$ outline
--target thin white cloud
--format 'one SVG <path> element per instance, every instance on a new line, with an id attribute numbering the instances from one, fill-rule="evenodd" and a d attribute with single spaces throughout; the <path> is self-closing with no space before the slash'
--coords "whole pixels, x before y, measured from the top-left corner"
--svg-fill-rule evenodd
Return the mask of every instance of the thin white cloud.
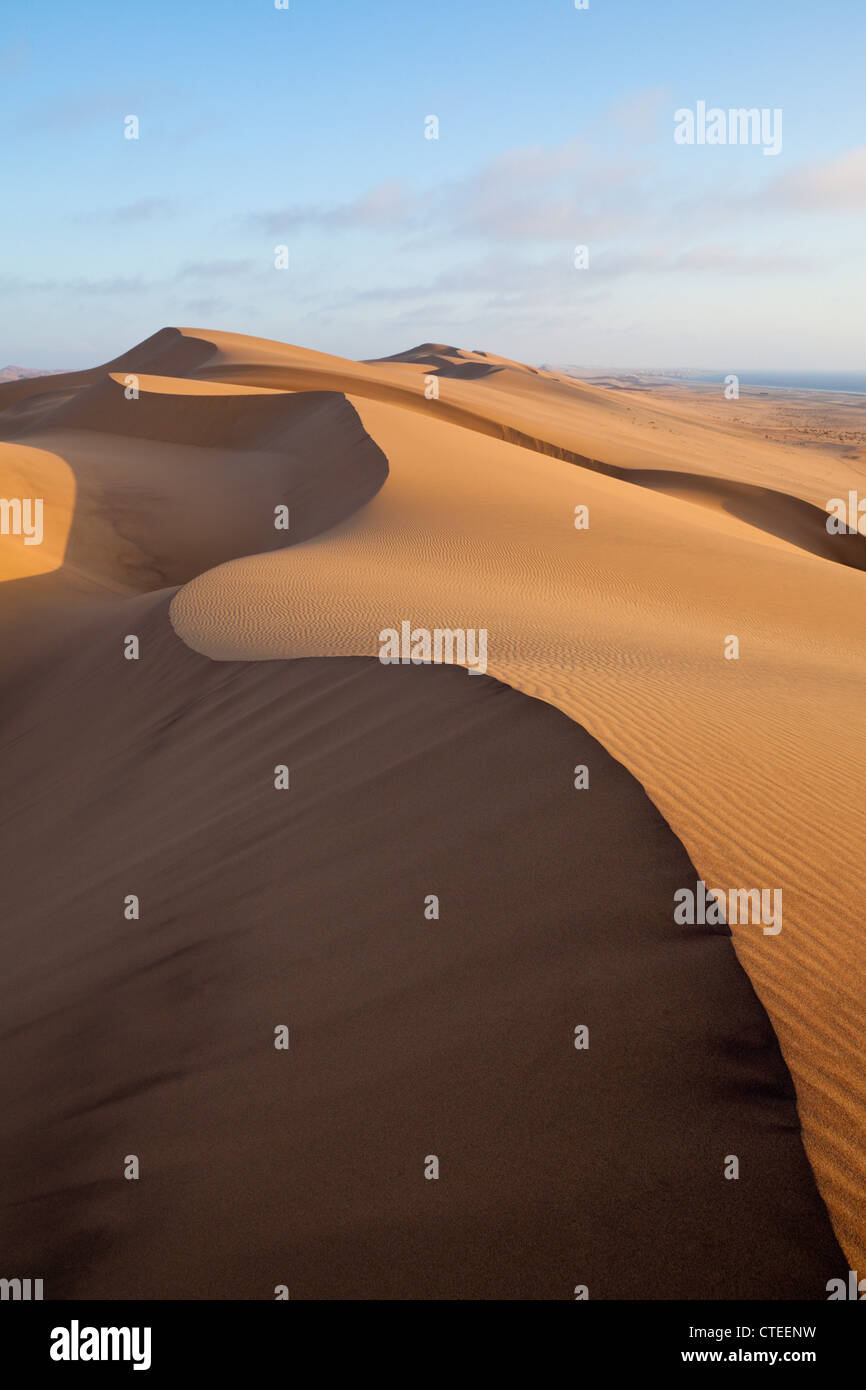
<path id="1" fill-rule="evenodd" d="M 402 181 L 394 180 L 377 185 L 365 194 L 351 201 L 328 205 L 290 204 L 283 208 L 250 214 L 244 220 L 272 235 L 280 235 L 304 226 L 321 227 L 339 230 L 367 227 L 394 230 L 408 225 L 418 200 Z"/>
<path id="2" fill-rule="evenodd" d="M 808 212 L 843 211 L 866 211 L 866 145 L 845 152 L 827 161 L 802 164 L 777 177 L 758 197 L 757 201 L 778 207 Z"/>

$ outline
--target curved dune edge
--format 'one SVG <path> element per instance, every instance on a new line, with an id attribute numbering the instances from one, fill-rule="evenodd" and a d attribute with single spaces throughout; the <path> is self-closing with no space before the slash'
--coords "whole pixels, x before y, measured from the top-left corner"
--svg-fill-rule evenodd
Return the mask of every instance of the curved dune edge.
<path id="1" fill-rule="evenodd" d="M 16 805 L 23 842 L 42 845 L 37 895 L 30 862 L 3 863 L 9 942 L 2 991 L 8 1081 L 0 1123 L 4 1179 L 0 1242 L 14 1268 L 41 1270 L 48 1298 L 264 1298 L 281 1282 L 299 1299 L 570 1299 L 581 1282 L 593 1298 L 820 1299 L 845 1266 L 802 1150 L 789 1079 L 771 1029 L 723 930 L 674 928 L 669 899 L 695 872 L 681 846 L 631 775 L 570 719 L 489 679 L 352 660 L 225 664 L 203 660 L 171 635 L 164 593 L 88 617 L 51 660 L 54 678 L 7 708 L 2 740 L 10 787 L 40 784 L 50 795 Z M 134 1195 L 120 1177 L 120 1155 L 138 1153 L 143 1173 Z M 116 659 L 128 629 L 140 634 L 140 662 Z M 127 892 L 140 895 L 141 921 L 117 922 Z M 273 790 L 274 762 L 291 765 L 290 793 Z M 591 793 L 573 790 L 575 764 L 590 768 Z M 290 1051 L 274 1052 L 273 1026 L 290 1026 Z M 722 1177 L 727 1154 L 739 1156 L 740 1181 Z M 441 1162 L 438 1184 L 422 1177 L 429 1153 Z M 589 1050 L 573 1048 L 575 1026 L 589 1027 Z M 439 920 L 424 919 L 427 894 L 439 896 Z"/>
<path id="2" fill-rule="evenodd" d="M 13 440 L 0 446 L 0 495 L 17 487 L 10 459 L 56 457 L 76 484 L 77 504 L 63 506 L 63 528 L 55 517 L 46 533 L 53 560 L 60 551 L 67 577 L 78 573 L 105 590 L 142 592 L 179 584 L 222 561 L 246 554 L 297 544 L 341 522 L 373 497 L 388 476 L 387 459 L 364 429 L 355 409 L 339 392 L 284 392 L 137 373 L 128 388 L 123 373 L 103 374 L 70 394 L 62 390 L 53 404 L 35 396 L 24 415 L 0 413 L 0 430 Z M 59 482 L 43 487 L 56 514 L 61 503 Z M 48 553 L 45 547 L 26 552 L 27 558 Z M 38 476 L 31 468 L 33 491 Z"/>
<path id="3" fill-rule="evenodd" d="M 398 626 L 487 628 L 490 675 L 557 707 L 583 726 L 638 778 L 711 886 L 782 888 L 785 926 L 778 937 L 751 925 L 733 927 L 737 950 L 769 1012 L 796 1084 L 805 1143 L 836 1230 L 853 1264 L 866 1263 L 864 1230 L 866 1075 L 862 1064 L 866 982 L 859 937 L 863 826 L 838 806 L 858 807 L 866 796 L 866 713 L 856 695 L 866 675 L 862 582 L 857 570 L 829 564 L 778 538 L 757 534 L 737 518 L 543 457 L 409 410 L 354 397 L 361 420 L 388 457 L 392 474 L 382 491 L 350 521 L 292 551 L 237 560 L 192 581 L 175 596 L 170 613 L 176 632 L 193 649 L 218 660 L 271 660 L 289 656 L 376 656 L 380 629 Z M 575 533 L 571 518 L 577 503 L 590 507 L 590 530 Z M 740 661 L 724 660 L 725 638 L 739 635 Z"/>

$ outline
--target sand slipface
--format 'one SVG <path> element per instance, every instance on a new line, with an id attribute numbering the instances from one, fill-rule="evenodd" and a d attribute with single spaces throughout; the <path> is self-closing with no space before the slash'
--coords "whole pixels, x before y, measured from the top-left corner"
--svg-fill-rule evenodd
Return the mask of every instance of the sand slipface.
<path id="1" fill-rule="evenodd" d="M 734 944 L 778 1035 L 794 1083 L 807 1154 L 851 1267 L 865 1266 L 866 972 L 860 950 L 866 738 L 862 537 L 827 538 L 821 510 L 862 476 L 862 454 L 820 446 L 819 433 L 797 445 L 684 403 L 591 386 L 485 354 L 433 343 L 380 362 L 356 363 L 272 342 L 194 330 L 164 330 L 102 369 L 0 386 L 0 433 L 9 448 L 60 461 L 76 479 L 57 571 L 0 586 L 0 621 L 36 675 L 30 615 L 39 607 L 45 627 L 80 624 L 82 655 L 100 621 L 145 591 L 183 585 L 170 601 L 171 625 L 189 649 L 219 665 L 305 658 L 376 658 L 386 627 L 485 629 L 488 675 L 553 707 L 602 745 L 644 788 L 700 878 L 715 887 L 782 890 L 785 925 L 772 937 L 751 921 L 734 925 Z M 270 518 L 288 490 L 308 524 L 275 540 Z M 636 945 L 627 932 L 609 965 L 623 983 Z M 793 1281 L 817 1277 L 788 1250 L 781 1256 Z M 385 692 L 406 672 L 374 663 Z M 819 1274 L 830 1256 L 810 1215 Z M 124 401 L 128 373 L 141 376 L 139 400 Z M 266 832 L 253 817 L 245 847 Z M 796 1199 L 811 1212 L 805 1187 L 795 1178 Z M 558 998 L 553 971 L 538 986 Z M 797 1222 L 793 1206 L 773 1220 Z M 701 1035 L 706 1065 L 714 1045 Z M 673 945 L 667 969 L 682 964 Z M 735 635 L 739 658 L 725 659 Z"/>

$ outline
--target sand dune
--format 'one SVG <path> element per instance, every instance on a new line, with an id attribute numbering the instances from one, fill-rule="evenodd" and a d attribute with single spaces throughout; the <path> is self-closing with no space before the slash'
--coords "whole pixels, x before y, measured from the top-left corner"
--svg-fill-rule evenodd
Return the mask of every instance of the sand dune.
<path id="1" fill-rule="evenodd" d="M 235 671 L 288 658 L 375 658 L 381 628 L 398 626 L 487 628 L 490 676 L 555 708 L 596 739 L 644 788 L 700 875 L 712 886 L 782 888 L 785 927 L 774 937 L 753 925 L 734 925 L 735 949 L 773 1023 L 794 1082 L 806 1151 L 851 1267 L 866 1265 L 866 1068 L 866 972 L 860 951 L 866 781 L 866 641 L 862 537 L 828 537 L 821 521 L 827 500 L 859 485 L 864 460 L 823 447 L 819 437 L 797 447 L 671 401 L 589 386 L 485 354 L 432 343 L 381 361 L 357 363 L 272 342 L 193 330 L 164 330 L 102 369 L 0 386 L 0 432 L 15 466 L 70 471 L 66 537 L 52 552 L 60 570 L 0 586 L 0 620 L 27 645 L 20 615 L 39 593 L 48 614 L 76 612 L 82 633 L 136 593 L 182 585 L 171 603 L 171 624 L 189 648 Z M 273 536 L 273 506 L 291 497 L 293 521 L 289 536 Z M 383 692 L 404 674 L 374 667 Z M 125 376 L 138 375 L 139 400 L 124 400 Z M 576 506 L 589 507 L 589 529 L 573 527 Z M 642 831 L 618 855 L 633 866 Z M 739 661 L 723 655 L 730 634 L 740 638 Z M 539 807 L 526 803 L 520 810 L 533 824 Z M 628 971 L 629 943 L 615 959 Z M 557 993 L 552 974 L 539 987 Z"/>
<path id="2" fill-rule="evenodd" d="M 845 1267 L 800 1144 L 790 1082 L 770 1027 L 723 931 L 672 925 L 671 894 L 696 871 L 635 780 L 581 729 L 552 708 L 457 669 L 386 669 L 376 661 L 207 662 L 171 634 L 165 593 L 129 600 L 54 649 L 50 683 L 4 704 L 5 766 L 13 785 L 39 785 L 41 796 L 18 808 L 21 838 L 46 847 L 37 894 L 29 870 L 9 857 L 1 864 L 7 911 L 3 1005 L 7 1075 L 0 1133 L 4 1179 L 3 1250 L 7 1263 L 43 1272 L 47 1298 L 267 1298 L 284 1282 L 294 1298 L 572 1298 L 579 1283 L 595 1298 L 819 1298 Z M 128 629 L 140 635 L 141 661 L 117 660 Z M 142 1162 L 139 1184 L 122 1181 L 122 1161 L 133 1152 Z M 291 765 L 290 791 L 274 790 L 272 766 Z M 572 788 L 574 765 L 590 768 L 591 793 Z M 141 920 L 123 920 L 126 893 L 140 895 Z M 274 1051 L 274 1025 L 290 1026 L 289 1051 Z M 740 1157 L 742 1181 L 722 1177 L 728 1153 Z M 439 920 L 424 919 L 425 896 L 438 894 Z M 423 1178 L 429 1154 L 440 1160 L 439 1181 Z M 589 1049 L 574 1049 L 576 1026 L 589 1027 Z"/>

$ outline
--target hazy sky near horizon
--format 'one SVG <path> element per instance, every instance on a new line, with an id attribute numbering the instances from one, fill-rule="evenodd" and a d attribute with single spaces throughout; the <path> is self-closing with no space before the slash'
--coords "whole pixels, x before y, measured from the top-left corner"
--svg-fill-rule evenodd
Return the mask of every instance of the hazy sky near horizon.
<path id="1" fill-rule="evenodd" d="M 866 20 L 862 0 L 727 0 L 590 0 L 586 11 L 567 0 L 292 0 L 284 11 L 271 0 L 140 0 L 134 5 L 82 0 L 78 4 L 7 8 L 0 40 L 0 107 L 6 132 L 0 274 L 0 363 L 73 368 L 109 359 L 166 324 L 217 328 L 280 339 L 351 357 L 381 356 L 432 339 L 536 362 L 615 365 L 862 369 L 866 296 L 866 97 L 862 75 Z M 768 156 L 758 144 L 676 144 L 674 111 L 710 107 L 781 110 L 782 150 Z M 289 269 L 275 269 L 275 247 L 288 246 Z M 139 139 L 125 139 L 124 121 L 138 117 Z M 588 268 L 575 268 L 576 246 L 588 247 Z M 438 140 L 424 136 L 429 116 L 439 118 Z"/>

